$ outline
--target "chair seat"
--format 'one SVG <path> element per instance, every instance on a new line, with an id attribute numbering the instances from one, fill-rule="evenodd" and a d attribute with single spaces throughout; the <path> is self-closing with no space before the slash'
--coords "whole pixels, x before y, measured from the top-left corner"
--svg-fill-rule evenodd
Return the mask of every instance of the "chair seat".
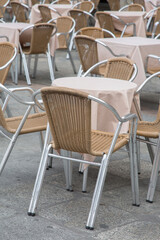
<path id="1" fill-rule="evenodd" d="M 160 122 L 158 121 L 152 122 L 142 121 L 138 123 L 137 131 L 137 135 L 138 135 L 151 138 L 158 138 L 159 136 Z"/>
<path id="2" fill-rule="evenodd" d="M 114 33 L 115 36 L 117 37 L 121 37 L 122 32 L 115 30 Z M 134 35 L 129 33 L 125 33 L 124 32 L 123 37 L 130 37 Z"/>
<path id="3" fill-rule="evenodd" d="M 148 73 L 153 74 L 160 71 L 160 67 L 156 67 L 158 68 L 148 68 L 147 71 Z M 158 77 L 159 77 L 159 76 L 158 75 Z"/>
<path id="4" fill-rule="evenodd" d="M 92 130 L 91 135 L 91 151 L 85 153 L 90 154 L 96 156 L 101 156 L 105 153 L 108 153 L 108 151 L 111 145 L 111 143 L 113 139 L 114 133 L 110 133 L 94 130 Z M 128 134 L 120 134 L 117 139 L 113 152 L 119 149 L 125 145 L 127 144 L 128 140 Z M 53 149 L 55 149 L 55 145 L 53 141 L 51 142 Z"/>
<path id="5" fill-rule="evenodd" d="M 31 132 L 44 131 L 46 128 L 47 124 L 47 120 L 46 113 L 42 112 L 44 113 L 40 113 L 30 114 L 27 119 L 20 133 L 21 134 L 23 134 Z M 15 133 L 19 124 L 22 119 L 22 116 L 18 116 L 18 117 L 7 118 L 6 120 L 7 124 L 7 130 L 11 133 Z"/>

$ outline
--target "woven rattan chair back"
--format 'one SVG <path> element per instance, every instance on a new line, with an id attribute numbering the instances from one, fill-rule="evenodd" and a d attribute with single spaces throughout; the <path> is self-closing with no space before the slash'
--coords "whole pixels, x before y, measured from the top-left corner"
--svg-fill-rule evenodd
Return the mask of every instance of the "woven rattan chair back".
<path id="1" fill-rule="evenodd" d="M 0 18 L 2 18 L 3 19 L 6 7 L 4 6 L 7 5 L 8 0 L 1 0 L 0 3 Z"/>
<path id="2" fill-rule="evenodd" d="M 41 1 L 39 0 L 31 0 L 32 6 L 36 4 L 40 4 Z"/>
<path id="3" fill-rule="evenodd" d="M 83 11 L 90 12 L 93 8 L 93 3 L 90 1 L 83 1 L 85 2 L 81 2 L 75 5 L 75 9 L 79 9 Z"/>
<path id="4" fill-rule="evenodd" d="M 83 28 L 80 30 L 80 34 L 83 35 L 84 35 L 95 38 L 95 39 L 98 38 L 104 38 L 104 33 L 102 29 L 103 28 L 93 27 L 85 27 L 87 28 Z"/>
<path id="5" fill-rule="evenodd" d="M 134 5 L 135 4 L 139 4 L 143 6 L 145 9 L 145 4 L 144 0 L 133 0 Z"/>
<path id="6" fill-rule="evenodd" d="M 74 19 L 76 24 L 75 28 L 75 32 L 76 32 L 80 29 L 84 27 L 87 27 L 88 25 L 88 15 L 87 15 L 81 10 L 75 9 L 73 9 L 69 11 L 70 16 Z"/>
<path id="7" fill-rule="evenodd" d="M 12 10 L 17 22 L 29 22 L 28 17 L 29 16 L 28 9 L 23 5 L 21 3 L 12 1 L 11 4 Z"/>
<path id="8" fill-rule="evenodd" d="M 57 34 L 58 33 L 68 33 L 72 27 L 73 25 L 73 19 L 71 17 L 67 16 L 60 16 L 62 17 L 58 17 L 56 21 Z M 61 48 L 66 49 L 67 47 L 67 43 L 66 41 L 67 37 L 69 37 L 69 33 L 68 36 L 63 36 L 65 35 L 59 35 L 58 38 L 59 48 L 63 49 Z"/>
<path id="9" fill-rule="evenodd" d="M 105 12 L 100 11 L 96 13 L 96 16 L 98 20 L 99 24 L 101 28 L 106 29 L 110 31 L 114 34 L 115 34 L 115 29 L 113 23 L 112 17 L 110 16 L 111 15 Z"/>
<path id="10" fill-rule="evenodd" d="M 97 43 L 96 43 L 94 38 L 82 35 L 80 36 L 77 35 L 75 38 L 75 41 L 79 56 L 83 71 L 85 72 L 92 66 L 98 62 L 98 58 Z M 97 67 L 93 72 L 94 74 L 98 74 L 99 72 Z"/>
<path id="11" fill-rule="evenodd" d="M 130 4 L 127 9 L 129 11 L 143 11 L 143 6 L 140 4 Z"/>
<path id="12" fill-rule="evenodd" d="M 160 7 L 158 7 L 156 11 L 156 14 L 154 19 L 154 23 L 159 22 L 160 20 Z M 159 23 L 156 29 L 155 35 L 159 34 L 160 32 L 160 25 Z"/>
<path id="13" fill-rule="evenodd" d="M 108 0 L 109 6 L 112 11 L 116 11 L 120 9 L 120 1 L 118 0 Z"/>
<path id="14" fill-rule="evenodd" d="M 0 67 L 6 64 L 13 56 L 15 52 L 14 48 L 15 48 L 14 44 L 13 44 L 6 42 L 1 42 L 0 45 Z M 4 84 L 5 81 L 9 71 L 11 64 L 9 66 L 2 70 L 0 70 L 0 83 L 3 84 Z"/>
<path id="15" fill-rule="evenodd" d="M 84 94 L 76 92 L 70 89 L 63 88 L 63 92 L 61 93 L 58 87 L 54 87 L 52 88 L 48 87 L 46 88 L 42 88 L 41 93 L 44 104 L 48 118 L 53 139 L 55 149 L 65 149 L 69 151 L 79 152 L 82 153 L 86 153 L 90 152 L 91 136 L 91 101 L 87 99 L 88 94 L 84 93 Z"/>
<path id="16" fill-rule="evenodd" d="M 32 34 L 30 50 L 29 50 L 28 54 L 37 54 L 46 53 L 48 44 L 54 28 L 54 26 L 53 24 L 49 24 L 39 23 L 41 24 L 36 24 L 34 25 Z"/>
<path id="17" fill-rule="evenodd" d="M 92 0 L 92 1 L 94 4 L 94 9 L 98 9 L 98 7 L 100 0 Z"/>
<path id="18" fill-rule="evenodd" d="M 43 5 L 39 5 L 38 8 L 40 12 L 42 18 L 42 22 L 47 23 L 50 19 L 51 21 L 52 17 L 50 9 L 49 10 L 48 6 Z"/>
<path id="19" fill-rule="evenodd" d="M 56 4 L 70 4 L 72 3 L 68 0 L 59 0 L 54 3 Z"/>
<path id="20" fill-rule="evenodd" d="M 134 69 L 133 63 L 131 59 L 120 57 L 116 57 L 118 58 L 113 58 L 109 59 L 106 65 L 106 71 L 104 76 L 108 78 L 112 78 L 126 80 L 130 80 L 131 77 L 133 73 Z"/>

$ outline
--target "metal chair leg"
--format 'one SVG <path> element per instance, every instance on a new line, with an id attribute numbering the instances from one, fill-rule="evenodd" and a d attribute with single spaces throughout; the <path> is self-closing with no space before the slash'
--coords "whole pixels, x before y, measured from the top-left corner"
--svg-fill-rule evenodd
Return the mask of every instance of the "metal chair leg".
<path id="1" fill-rule="evenodd" d="M 85 170 L 84 168 L 83 175 L 83 179 L 82 192 L 85 193 L 86 191 L 87 185 L 88 171 L 88 166 Z"/>
<path id="2" fill-rule="evenodd" d="M 52 61 L 50 53 L 47 52 L 48 66 L 49 64 L 50 77 L 53 84 L 54 78 L 54 72 L 53 68 Z"/>
<path id="3" fill-rule="evenodd" d="M 155 158 L 154 158 L 152 170 L 150 179 L 148 191 L 147 196 L 147 200 L 145 201 L 152 203 L 153 201 L 153 199 L 155 191 L 158 175 L 160 164 L 160 134 L 159 136 L 156 148 Z"/>
<path id="4" fill-rule="evenodd" d="M 22 54 L 22 59 L 24 67 L 25 74 L 26 76 L 27 84 L 30 85 L 31 85 L 31 82 L 28 69 L 27 64 L 26 58 L 24 53 L 20 53 Z"/>

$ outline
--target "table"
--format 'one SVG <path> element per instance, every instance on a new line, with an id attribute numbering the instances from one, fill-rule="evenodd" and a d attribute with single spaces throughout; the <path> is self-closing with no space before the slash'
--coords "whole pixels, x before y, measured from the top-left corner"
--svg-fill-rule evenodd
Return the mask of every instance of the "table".
<path id="1" fill-rule="evenodd" d="M 134 61 L 137 65 L 138 69 L 138 73 L 134 81 L 138 86 L 146 79 L 145 72 L 145 63 L 147 55 L 152 54 L 154 54 L 160 56 L 160 41 L 159 39 L 155 39 L 138 37 L 128 37 L 124 38 L 105 38 L 97 39 L 104 43 L 116 54 L 125 54 Z M 100 61 L 108 58 L 113 57 L 109 51 L 103 47 L 98 44 L 98 51 L 99 59 Z M 151 66 L 155 65 L 155 61 L 149 64 Z"/>
<path id="2" fill-rule="evenodd" d="M 149 2 L 151 2 L 156 6 L 158 6 L 159 5 L 160 7 L 160 0 L 144 0 L 145 2 L 145 7 L 147 12 L 148 12 L 153 9 L 154 9 L 154 6 Z"/>
<path id="3" fill-rule="evenodd" d="M 135 23 L 136 27 L 136 36 L 146 37 L 146 24 L 144 18 L 144 17 L 146 13 L 145 12 L 141 12 L 123 11 L 122 12 L 116 11 L 104 11 L 110 14 L 112 14 L 119 17 L 121 19 L 126 23 Z M 124 25 L 119 22 L 121 21 L 119 21 L 114 18 L 113 19 L 113 23 L 116 29 L 122 31 L 124 27 Z M 133 26 L 128 26 L 125 32 L 128 33 L 133 33 Z M 97 26 L 99 26 L 98 22 L 96 25 Z"/>
<path id="4" fill-rule="evenodd" d="M 130 113 L 133 97 L 133 95 L 137 85 L 134 83 L 122 80 L 102 78 L 98 77 L 68 77 L 64 78 L 54 79 L 53 85 L 61 87 L 66 87 L 81 90 L 86 92 L 107 102 L 113 106 L 117 111 L 121 117 L 126 114 Z M 104 131 L 114 132 L 117 126 L 117 122 L 115 118 L 109 110 L 97 103 L 92 103 L 92 129 L 96 129 Z M 121 132 L 126 132 L 128 129 L 128 124 L 124 124 L 122 127 Z"/>
<path id="5" fill-rule="evenodd" d="M 8 37 L 9 38 L 9 42 L 14 43 L 18 48 L 19 42 L 19 34 L 22 29 L 31 25 L 32 24 L 24 23 L 0 23 L 0 36 L 4 36 L 4 35 Z"/>
<path id="6" fill-rule="evenodd" d="M 72 8 L 72 5 L 70 4 L 43 4 L 46 6 L 50 6 L 55 9 L 63 16 L 67 15 L 68 11 Z M 40 12 L 38 8 L 39 4 L 35 4 L 37 5 L 32 6 L 30 19 L 30 23 L 34 24 L 35 23 L 41 20 L 41 16 Z M 52 12 L 53 19 L 55 17 L 56 19 L 57 15 L 58 14 L 55 14 Z M 43 5 L 42 3 L 41 5 Z"/>

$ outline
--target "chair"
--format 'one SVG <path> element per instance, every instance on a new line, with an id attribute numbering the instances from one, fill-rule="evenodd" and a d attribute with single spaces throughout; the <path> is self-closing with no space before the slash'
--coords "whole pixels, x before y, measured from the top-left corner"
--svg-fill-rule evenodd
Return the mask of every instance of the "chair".
<path id="1" fill-rule="evenodd" d="M 119 8 L 119 12 L 124 11 L 145 11 L 145 8 L 140 4 L 135 3 L 133 4 L 123 6 L 120 10 Z"/>
<path id="2" fill-rule="evenodd" d="M 91 14 L 85 11 L 84 11 L 77 9 L 71 9 L 73 10 L 69 10 L 68 15 L 69 15 L 74 19 L 76 24 L 75 27 L 75 32 L 79 31 L 81 28 L 90 26 L 92 20 L 92 24 L 95 25 L 96 20 L 95 19 Z"/>
<path id="3" fill-rule="evenodd" d="M 97 38 L 105 38 L 110 37 L 108 38 L 112 37 L 115 38 L 115 35 L 111 32 L 105 29 L 104 29 L 97 27 L 84 27 L 86 28 L 81 28 L 78 33 L 78 34 L 81 33 L 79 34 L 84 35 L 92 37 L 96 39 Z"/>
<path id="4" fill-rule="evenodd" d="M 57 17 L 61 16 L 61 14 L 55 9 L 50 6 L 40 5 L 39 4 L 38 8 L 40 12 L 42 18 L 42 22 L 45 23 L 47 23 L 49 21 L 53 18 L 52 13 L 54 14 L 54 18 Z"/>
<path id="5" fill-rule="evenodd" d="M 98 45 L 101 45 L 104 49 L 106 52 L 106 48 L 113 56 L 117 57 L 117 56 L 121 57 L 126 55 L 118 55 L 114 54 L 112 50 L 107 46 L 103 43 L 98 40 L 91 37 L 86 36 L 82 35 L 78 35 L 75 37 L 75 41 L 81 64 L 79 71 L 78 76 L 81 76 L 86 72 L 95 64 L 99 62 L 98 53 L 98 49 L 97 51 Z M 104 64 L 99 67 L 94 69 L 92 72 L 92 74 L 101 75 L 103 75 L 104 77 L 106 65 Z"/>
<path id="6" fill-rule="evenodd" d="M 3 20 L 4 20 L 4 16 L 5 10 L 10 1 L 8 0 L 1 0 L 0 3 L 0 19 Z"/>
<path id="7" fill-rule="evenodd" d="M 100 0 L 92 0 L 92 1 L 94 4 L 94 10 L 97 11 L 98 11 L 98 7 Z"/>
<path id="8" fill-rule="evenodd" d="M 28 102 L 23 99 L 21 99 L 16 95 L 15 94 L 16 91 L 25 91 L 29 92 L 32 97 L 33 91 L 33 90 L 29 88 L 21 88 L 13 89 L 13 92 L 8 89 L 1 84 L 0 85 L 0 91 L 2 91 L 7 95 L 6 100 L 2 108 L 0 105 L 0 134 L 7 138 L 10 142 L 6 151 L 0 163 L 0 174 L 1 174 L 5 166 L 13 148 L 19 135 L 30 133 L 45 131 L 46 130 L 47 122 L 47 118 L 45 112 L 37 112 L 37 109 L 34 102 L 32 101 Z M 8 101 L 11 98 L 15 100 L 17 104 L 23 104 L 27 108 L 23 116 L 17 116 L 6 118 L 4 113 L 7 105 Z M 30 113 L 33 108 L 34 112 L 35 113 Z"/>
<path id="9" fill-rule="evenodd" d="M 160 17 L 160 6 L 159 8 L 155 8 L 150 11 L 145 15 L 145 19 L 148 19 L 146 29 L 146 33 L 147 37 L 151 37 L 153 38 L 159 34 L 160 32 L 160 23 L 159 25 Z"/>
<path id="10" fill-rule="evenodd" d="M 50 54 L 49 42 L 51 37 L 56 33 L 56 27 L 52 24 L 44 23 L 41 23 L 33 25 L 27 27 L 20 32 L 20 36 L 21 36 L 28 31 L 31 35 L 31 39 L 30 42 L 25 42 L 19 45 L 20 49 L 20 53 L 22 57 L 23 64 L 27 82 L 30 86 L 31 82 L 28 70 L 25 54 L 26 55 L 30 56 L 28 55 L 36 54 L 37 57 L 38 57 L 38 54 L 45 54 L 47 55 L 49 68 L 51 80 L 53 83 L 54 78 L 54 74 L 53 69 L 52 62 Z M 34 69 L 34 73 L 35 72 L 38 59 L 38 58 L 36 58 Z M 29 32 L 32 31 L 32 34 Z"/>
<path id="11" fill-rule="evenodd" d="M 110 10 L 114 11 L 118 11 L 120 8 L 120 1 L 118 0 L 108 0 L 109 5 L 110 9 Z"/>
<path id="12" fill-rule="evenodd" d="M 28 216 L 34 216 L 36 207 L 44 177 L 48 156 L 65 160 L 67 167 L 70 163 L 70 161 L 80 162 L 95 165 L 100 167 L 98 176 L 92 200 L 92 202 L 86 226 L 87 229 L 93 230 L 96 216 L 107 172 L 107 167 L 112 153 L 127 144 L 129 138 L 129 144 L 131 163 L 131 175 L 133 199 L 133 204 L 139 207 L 138 183 L 135 148 L 136 150 L 135 139 L 135 135 L 137 118 L 135 114 L 130 114 L 121 118 L 115 109 L 110 105 L 99 99 L 85 93 L 71 89 L 55 87 L 41 88 L 41 94 L 49 121 L 50 128 L 53 140 L 49 143 L 44 145 L 44 151 L 43 151 L 33 192 L 28 212 Z M 110 133 L 93 130 L 91 130 L 91 102 L 94 101 L 106 107 L 118 120 L 118 124 L 115 133 Z M 83 160 L 69 157 L 65 157 L 49 153 L 51 149 L 56 149 L 54 150 L 63 149 L 69 151 L 90 154 L 96 156 L 102 156 L 102 160 L 101 163 L 94 162 L 90 162 Z M 122 124 L 128 120 L 132 120 L 132 127 L 128 138 L 126 138 L 128 134 L 119 134 Z"/>
<path id="13" fill-rule="evenodd" d="M 91 11 L 93 11 L 95 7 L 93 2 L 91 1 L 85 1 L 83 2 L 79 2 L 75 4 L 72 8 L 73 9 L 79 9 L 83 11 L 85 11 L 91 13 L 93 12 Z"/>
<path id="14" fill-rule="evenodd" d="M 73 32 L 75 28 L 75 23 L 74 19 L 68 16 L 62 16 L 55 19 L 50 20 L 49 22 L 55 22 L 57 31 L 56 34 L 58 38 L 58 44 L 59 42 L 57 49 L 56 47 L 56 51 L 59 50 L 67 50 L 67 52 L 69 56 L 70 61 L 74 72 L 76 75 L 76 70 L 74 62 L 72 57 L 71 52 L 69 47 L 70 43 L 73 33 Z"/>
<path id="15" fill-rule="evenodd" d="M 91 67 L 83 76 L 84 78 L 96 68 L 101 66 L 99 65 L 104 65 L 105 63 L 105 70 L 104 77 L 109 78 L 120 79 L 129 81 L 133 81 L 135 78 L 137 74 L 138 70 L 136 65 L 132 60 L 125 57 L 116 57 L 114 58 L 110 58 L 110 59 L 99 62 Z"/>
<path id="16" fill-rule="evenodd" d="M 134 35 L 135 37 L 136 35 L 136 27 L 134 23 L 127 23 L 127 24 L 124 22 L 118 17 L 112 14 L 105 12 L 101 11 L 97 11 L 99 12 L 96 12 L 96 16 L 98 20 L 98 22 L 101 28 L 106 29 L 113 33 L 116 37 L 129 37 Z M 115 29 L 113 22 L 113 19 L 111 18 L 114 18 L 119 21 L 122 25 L 124 25 L 123 31 L 122 32 Z M 133 26 L 133 34 L 131 34 L 125 33 L 126 30 L 128 26 L 132 26 L 131 25 Z"/>
<path id="17" fill-rule="evenodd" d="M 148 191 L 147 196 L 147 200 L 145 201 L 152 203 L 153 201 L 154 194 L 159 171 L 160 163 L 160 104 L 158 111 L 156 120 L 152 122 L 147 121 L 143 121 L 138 105 L 135 97 L 134 101 L 137 112 L 139 118 L 137 130 L 137 139 L 138 141 L 146 143 L 147 145 L 150 157 L 153 164 L 150 178 Z M 146 85 L 149 82 L 155 77 L 159 76 L 160 72 L 157 72 L 147 78 L 143 83 L 136 91 L 135 95 L 139 94 Z M 155 146 L 155 155 L 152 148 L 152 147 L 153 146 Z M 157 139 L 157 142 L 150 140 L 152 139 Z"/>
<path id="18" fill-rule="evenodd" d="M 11 4 L 12 12 L 13 10 L 14 17 L 12 21 L 13 22 L 17 21 L 18 22 L 22 22 L 29 23 L 29 7 L 26 5 L 22 3 L 14 1 L 13 1 L 9 4 Z"/>
<path id="19" fill-rule="evenodd" d="M 145 70 L 146 74 L 152 75 L 153 74 L 160 71 L 160 66 L 159 61 L 160 63 L 160 57 L 155 55 L 150 54 L 150 55 L 147 56 L 145 66 Z M 149 64 L 152 60 L 152 62 L 155 61 L 153 65 L 153 62 L 151 66 L 149 66 Z M 157 63 L 156 65 L 154 64 Z"/>

